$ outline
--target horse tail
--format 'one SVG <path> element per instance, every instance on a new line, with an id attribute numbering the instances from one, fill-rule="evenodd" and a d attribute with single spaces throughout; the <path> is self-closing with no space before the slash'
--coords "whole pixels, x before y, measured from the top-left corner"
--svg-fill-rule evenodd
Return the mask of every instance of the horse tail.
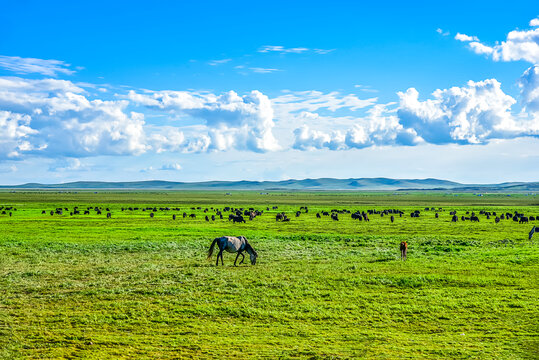
<path id="1" fill-rule="evenodd" d="M 215 245 L 219 239 L 220 238 L 215 238 L 212 243 L 209 249 L 208 254 L 208 255 L 207 259 L 210 259 L 213 253 L 213 252 Z"/>

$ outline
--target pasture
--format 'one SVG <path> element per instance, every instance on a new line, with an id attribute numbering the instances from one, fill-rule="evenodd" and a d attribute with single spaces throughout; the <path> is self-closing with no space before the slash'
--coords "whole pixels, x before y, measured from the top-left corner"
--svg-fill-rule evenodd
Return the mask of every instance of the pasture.
<path id="1" fill-rule="evenodd" d="M 235 192 L 225 196 L 225 191 L 205 192 L 5 192 L 0 192 L 0 206 L 17 208 L 0 217 L 0 358 L 168 359 L 173 358 L 335 358 L 421 359 L 425 358 L 508 359 L 537 359 L 539 349 L 539 233 L 528 241 L 528 232 L 539 220 L 523 224 L 505 218 L 496 224 L 494 215 L 488 219 L 479 211 L 539 216 L 539 196 L 493 194 L 480 197 L 471 194 L 373 193 Z M 224 235 L 245 236 L 260 255 L 256 265 L 233 266 L 235 254 L 224 254 L 224 266 L 215 267 L 215 257 L 206 260 L 208 248 L 214 238 Z M 229 212 L 223 212 L 224 219 L 205 221 L 205 216 L 225 207 L 263 210 L 263 214 L 241 224 L 228 221 Z M 354 211 L 397 209 L 405 213 L 391 221 L 389 215 L 371 214 L 368 222 L 351 219 L 350 213 L 338 213 L 339 221 L 315 214 L 333 209 Z M 98 206 L 104 210 L 100 216 L 92 209 L 88 215 L 69 215 L 75 205 L 81 210 Z M 408 261 L 400 261 L 400 241 L 408 242 Z M 480 222 L 461 221 L 466 212 L 476 212 Z M 286 212 L 290 222 L 275 221 L 278 212 Z M 460 220 L 453 224 L 449 212 L 456 211 Z M 48 213 L 57 208 L 69 209 L 60 215 Z M 421 210 L 418 218 L 409 216 L 415 210 Z M 302 205 L 309 209 L 295 217 Z M 183 218 L 183 212 L 197 216 Z M 156 207 L 156 212 L 140 209 Z"/>

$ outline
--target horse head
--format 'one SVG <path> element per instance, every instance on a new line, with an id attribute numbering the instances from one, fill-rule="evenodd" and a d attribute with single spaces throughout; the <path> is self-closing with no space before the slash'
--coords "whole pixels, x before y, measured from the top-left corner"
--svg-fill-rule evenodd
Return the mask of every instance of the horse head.
<path id="1" fill-rule="evenodd" d="M 242 236 L 239 238 L 244 240 L 246 245 L 245 249 L 250 256 L 251 264 L 254 265 L 256 264 L 257 259 L 258 255 L 257 253 L 251 245 L 250 245 L 245 237 Z"/>

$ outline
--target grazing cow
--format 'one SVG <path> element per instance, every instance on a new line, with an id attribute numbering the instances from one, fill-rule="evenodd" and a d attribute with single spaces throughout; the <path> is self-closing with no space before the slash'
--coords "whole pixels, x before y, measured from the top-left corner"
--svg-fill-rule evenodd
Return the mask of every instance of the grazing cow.
<path id="1" fill-rule="evenodd" d="M 276 214 L 276 221 L 284 220 L 285 217 L 286 219 L 286 215 L 283 213 L 280 213 Z"/>
<path id="2" fill-rule="evenodd" d="M 106 216 L 108 220 L 109 219 L 111 218 L 111 214 L 109 211 Z"/>
<path id="3" fill-rule="evenodd" d="M 176 220 L 176 216 L 174 213 L 172 216 L 173 221 L 174 220 Z"/>
<path id="4" fill-rule="evenodd" d="M 439 218 L 439 214 L 437 212 L 435 215 L 435 218 Z"/>
<path id="5" fill-rule="evenodd" d="M 154 213 L 152 213 L 154 212 L 150 213 L 150 217 L 153 218 L 154 217 Z"/>
<path id="6" fill-rule="evenodd" d="M 391 222 L 393 223 L 394 222 L 394 218 L 393 214 L 390 218 Z"/>
<path id="7" fill-rule="evenodd" d="M 316 216 L 316 218 L 321 218 L 321 217 L 320 213 L 317 213 Z"/>
<path id="8" fill-rule="evenodd" d="M 519 224 L 526 223 L 528 223 L 529 220 L 528 217 L 525 216 L 521 216 L 519 222 Z"/>
<path id="9" fill-rule="evenodd" d="M 215 221 L 215 215 L 212 215 L 211 218 L 212 221 Z"/>
<path id="10" fill-rule="evenodd" d="M 206 214 L 205 218 L 205 222 L 206 220 L 208 223 L 209 219 L 209 218 Z"/>
<path id="11" fill-rule="evenodd" d="M 44 210 L 42 210 L 41 214 L 46 214 L 46 211 Z"/>
<path id="12" fill-rule="evenodd" d="M 498 217 L 495 218 L 495 223 L 499 223 L 500 222 L 500 218 Z"/>
<path id="13" fill-rule="evenodd" d="M 457 222 L 458 220 L 458 216 L 457 215 L 453 215 L 451 221 L 452 222 Z"/>
<path id="14" fill-rule="evenodd" d="M 189 217 L 193 219 L 197 218 L 196 217 L 196 214 L 190 214 Z"/>
<path id="15" fill-rule="evenodd" d="M 246 223 L 246 222 L 242 215 L 233 215 L 232 219 L 233 223 L 239 222 L 240 223 Z"/>
<path id="16" fill-rule="evenodd" d="M 405 261 L 407 257 L 407 246 L 408 248 L 407 242 L 404 241 L 400 243 L 401 259 Z"/>
<path id="17" fill-rule="evenodd" d="M 479 218 L 477 216 L 473 215 L 470 217 L 470 221 L 475 222 L 473 221 L 478 222 L 479 222 Z"/>
<path id="18" fill-rule="evenodd" d="M 331 215 L 331 219 L 335 221 L 338 221 L 339 220 L 338 217 L 337 213 L 332 213 Z"/>

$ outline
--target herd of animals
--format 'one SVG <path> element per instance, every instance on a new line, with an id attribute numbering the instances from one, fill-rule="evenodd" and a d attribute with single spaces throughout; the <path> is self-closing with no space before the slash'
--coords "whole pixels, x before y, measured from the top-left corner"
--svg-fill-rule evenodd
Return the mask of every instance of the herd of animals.
<path id="1" fill-rule="evenodd" d="M 196 211 L 203 210 L 205 222 L 216 221 L 217 218 L 224 219 L 226 213 L 228 221 L 235 223 L 246 223 L 246 218 L 251 221 L 264 214 L 264 210 L 258 210 L 254 208 L 238 208 L 227 206 L 221 209 L 215 208 L 190 207 L 190 214 L 184 211 L 180 214 L 172 214 L 172 220 L 176 220 L 180 216 L 191 219 L 196 219 Z M 515 222 L 521 224 L 526 224 L 530 222 L 539 221 L 539 216 L 526 215 L 517 211 L 511 212 L 499 212 L 482 210 L 477 213 L 468 211 L 463 214 L 457 215 L 457 210 L 449 211 L 451 222 L 465 221 L 480 222 L 479 216 L 483 216 L 487 221 L 494 217 L 494 222 L 498 223 L 503 220 Z M 252 265 L 256 264 L 257 253 L 245 237 L 224 236 L 214 239 L 208 252 L 209 259 L 216 244 L 219 248 L 216 265 L 219 263 L 219 257 L 223 265 L 223 251 L 237 253 L 235 265 L 240 255 L 242 256 L 241 264 L 244 260 L 244 251 L 250 255 Z M 339 217 L 349 216 L 353 220 L 369 222 L 373 216 L 388 217 L 392 224 L 396 217 L 408 216 L 402 210 L 394 209 L 387 209 L 381 210 L 371 209 L 353 212 L 346 209 L 332 209 L 328 211 L 316 212 L 316 219 L 327 217 L 334 221 L 339 221 Z M 76 206 L 71 209 L 66 207 L 40 211 L 42 215 L 61 216 L 65 213 L 71 216 L 96 214 L 101 215 L 105 212 L 108 219 L 112 218 L 111 208 L 103 208 L 99 206 L 88 206 L 84 210 Z M 125 212 L 141 211 L 148 213 L 150 218 L 154 218 L 156 213 L 173 211 L 180 212 L 181 208 L 159 207 L 150 207 L 122 207 L 120 211 Z M 423 212 L 434 212 L 434 217 L 438 219 L 445 210 L 441 208 L 427 207 L 422 210 L 410 211 L 409 216 L 413 218 L 419 218 Z M 284 212 L 276 212 L 279 206 L 266 207 L 266 212 L 273 211 L 277 222 L 290 222 L 291 218 Z M 14 206 L 0 206 L 0 215 L 7 215 L 11 218 L 17 210 Z M 401 260 L 406 260 L 408 244 L 404 242 L 400 242 Z M 297 218 L 309 213 L 309 207 L 302 206 L 293 214 Z M 539 232 L 539 227 L 533 226 L 529 234 L 530 241 L 535 232 Z"/>

